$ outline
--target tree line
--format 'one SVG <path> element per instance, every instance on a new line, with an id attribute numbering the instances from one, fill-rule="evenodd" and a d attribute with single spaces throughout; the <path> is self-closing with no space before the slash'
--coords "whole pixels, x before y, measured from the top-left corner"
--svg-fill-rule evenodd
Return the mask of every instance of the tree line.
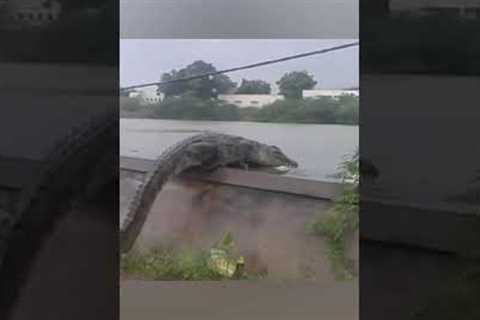
<path id="1" fill-rule="evenodd" d="M 142 105 L 139 100 L 121 97 L 121 117 L 148 118 L 190 120 L 252 121 L 265 122 L 319 123 L 330 124 L 358 124 L 358 97 L 351 95 L 344 95 L 336 98 L 330 97 L 323 97 L 312 99 L 303 99 L 303 90 L 313 89 L 317 83 L 312 75 L 306 71 L 295 71 L 284 74 L 277 83 L 280 93 L 284 98 L 262 108 L 240 108 L 217 99 L 219 94 L 271 94 L 272 90 L 271 86 L 268 82 L 257 79 L 252 80 L 242 79 L 239 86 L 226 75 L 221 74 L 189 81 L 181 81 L 169 83 L 159 87 L 159 91 L 165 95 L 164 100 L 156 104 Z M 202 61 L 197 61 L 183 68 L 162 74 L 161 81 L 165 82 L 218 71 L 213 65 Z"/>
<path id="2" fill-rule="evenodd" d="M 271 86 L 268 82 L 257 79 L 252 80 L 242 79 L 241 83 L 237 88 L 237 84 L 224 74 L 217 75 L 189 81 L 175 82 L 163 85 L 159 87 L 159 91 L 163 93 L 166 98 L 174 96 L 175 97 L 188 95 L 200 98 L 215 98 L 220 94 L 271 94 L 272 90 Z M 306 71 L 296 71 L 285 74 L 276 84 L 279 86 L 280 94 L 288 98 L 298 99 L 302 97 L 302 91 L 314 88 L 317 83 L 311 74 Z M 217 70 L 212 64 L 199 60 L 181 69 L 163 73 L 161 77 L 161 82 L 165 82 L 205 74 L 217 72 Z"/>
<path id="3" fill-rule="evenodd" d="M 325 97 L 294 100 L 294 99 L 279 100 L 262 108 L 240 108 L 235 105 L 229 104 L 219 100 L 211 99 L 203 99 L 192 96 L 169 97 L 157 104 L 147 105 L 141 105 L 138 100 L 124 97 L 120 101 L 120 116 L 124 118 L 147 118 L 189 120 L 237 121 L 275 122 L 282 123 L 308 123 L 331 124 L 343 124 L 354 125 L 358 124 L 359 114 L 359 105 L 358 97 L 351 95 L 345 95 L 337 98 Z"/>

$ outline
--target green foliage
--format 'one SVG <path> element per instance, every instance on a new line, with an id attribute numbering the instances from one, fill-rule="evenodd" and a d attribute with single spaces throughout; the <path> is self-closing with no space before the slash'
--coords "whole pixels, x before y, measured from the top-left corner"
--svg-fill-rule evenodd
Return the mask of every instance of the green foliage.
<path id="1" fill-rule="evenodd" d="M 182 97 L 168 98 L 159 104 L 152 106 L 153 110 L 153 115 L 155 118 L 170 119 L 193 120 L 211 120 L 234 121 L 240 121 L 240 116 L 238 108 L 237 106 L 225 104 L 220 101 L 211 99 L 205 100 L 190 96 L 186 96 Z"/>
<path id="2" fill-rule="evenodd" d="M 177 252 L 171 249 L 157 248 L 146 254 L 130 253 L 122 257 L 121 262 L 121 271 L 130 276 L 137 277 L 147 280 L 223 280 L 224 276 L 213 270 L 208 265 L 209 256 L 207 252 L 200 251 L 196 252 L 189 250 L 185 250 Z"/>
<path id="3" fill-rule="evenodd" d="M 137 99 L 127 98 L 120 99 L 120 116 L 127 118 L 149 118 L 166 119 L 189 120 L 235 121 L 241 121 L 241 116 L 238 107 L 226 104 L 220 101 L 212 99 L 202 99 L 187 95 L 186 96 L 167 98 L 160 103 L 147 105 L 141 105 Z"/>
<path id="4" fill-rule="evenodd" d="M 280 93 L 289 99 L 301 99 L 303 90 L 313 89 L 317 83 L 314 79 L 307 71 L 293 71 L 295 72 L 286 73 L 277 83 L 280 89 Z"/>
<path id="5" fill-rule="evenodd" d="M 227 232 L 224 236 L 223 239 L 214 247 L 223 250 L 228 253 L 231 254 L 235 247 L 235 243 L 233 235 L 231 232 Z"/>
<path id="6" fill-rule="evenodd" d="M 126 254 L 121 257 L 121 272 L 129 276 L 146 280 L 192 280 L 196 281 L 207 280 L 227 280 L 232 278 L 221 272 L 212 265 L 211 255 L 211 249 L 217 252 L 221 251 L 226 259 L 234 263 L 239 259 L 235 253 L 235 241 L 233 235 L 227 232 L 222 239 L 209 250 L 178 249 L 158 247 L 153 249 L 146 253 L 131 252 Z M 243 271 L 236 279 L 252 279 L 260 277 L 260 275 L 248 274 Z"/>
<path id="7" fill-rule="evenodd" d="M 327 253 L 332 265 L 332 269 L 336 274 L 339 279 L 349 279 L 353 277 L 352 261 L 346 257 L 345 250 L 346 237 L 358 229 L 359 223 L 359 196 L 358 192 L 359 172 L 359 166 L 358 149 L 353 155 L 349 156 L 340 164 L 338 176 L 342 179 L 344 187 L 342 195 L 336 200 L 334 205 L 329 211 L 327 216 L 316 215 L 313 219 L 307 226 L 307 231 L 313 234 L 317 234 L 325 238 L 327 245 Z"/>
<path id="8" fill-rule="evenodd" d="M 270 94 L 271 92 L 271 85 L 267 82 L 260 80 L 249 80 L 243 79 L 239 88 L 237 89 L 236 93 L 239 94 Z"/>
<path id="9" fill-rule="evenodd" d="M 229 77 L 224 74 L 220 74 L 211 77 L 207 77 L 186 82 L 177 82 L 164 85 L 159 89 L 168 97 L 189 94 L 201 98 L 210 98 L 214 97 L 218 94 L 227 93 L 236 87 L 236 84 Z M 199 60 L 179 70 L 173 70 L 169 73 L 164 73 L 161 78 L 161 81 L 169 81 L 215 72 L 217 71 L 213 65 L 200 60 Z"/>
<path id="10" fill-rule="evenodd" d="M 146 106 L 139 105 L 139 100 L 121 97 L 120 104 L 121 117 L 131 117 L 188 120 L 245 121 L 273 122 L 340 124 L 358 124 L 358 97 L 347 95 L 336 98 L 322 97 L 318 99 L 292 100 L 277 101 L 260 109 L 254 108 L 239 108 L 234 105 L 230 105 L 214 99 L 201 99 L 191 95 L 186 95 L 179 97 L 169 97 L 160 103 Z"/>
<path id="11" fill-rule="evenodd" d="M 259 109 L 254 116 L 254 120 L 264 122 L 283 122 L 306 123 L 341 124 L 358 124 L 359 115 L 359 98 L 352 95 L 345 95 L 338 98 L 322 97 L 314 99 L 296 100 L 289 99 L 277 101 L 272 104 Z"/>

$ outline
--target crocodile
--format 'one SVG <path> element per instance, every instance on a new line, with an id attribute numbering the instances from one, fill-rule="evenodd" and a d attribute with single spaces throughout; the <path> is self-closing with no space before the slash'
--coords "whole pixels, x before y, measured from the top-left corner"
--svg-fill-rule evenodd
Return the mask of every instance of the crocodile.
<path id="1" fill-rule="evenodd" d="M 220 167 L 231 166 L 238 166 L 243 168 L 260 167 L 277 167 L 281 166 L 292 167 L 297 167 L 298 163 L 285 155 L 278 147 L 261 143 L 238 136 L 209 132 L 205 132 L 183 140 L 164 151 L 156 161 L 152 170 L 143 179 L 123 178 L 120 183 L 121 198 L 120 211 L 120 248 L 122 253 L 128 252 L 132 247 L 144 223 L 155 198 L 170 177 L 189 170 L 198 170 L 211 171 Z"/>

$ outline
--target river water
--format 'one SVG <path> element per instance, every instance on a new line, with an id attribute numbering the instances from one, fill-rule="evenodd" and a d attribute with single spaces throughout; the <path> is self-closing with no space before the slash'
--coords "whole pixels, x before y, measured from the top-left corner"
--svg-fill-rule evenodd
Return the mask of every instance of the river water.
<path id="1" fill-rule="evenodd" d="M 120 154 L 124 156 L 152 159 L 158 157 L 165 148 L 181 140 L 206 130 L 236 135 L 266 143 L 278 146 L 290 157 L 296 160 L 299 164 L 299 168 L 294 169 L 287 174 L 293 176 L 316 180 L 336 181 L 331 175 L 337 172 L 337 167 L 344 156 L 353 153 L 358 146 L 359 136 L 358 126 L 302 124 L 284 124 L 240 122 L 200 121 L 188 121 L 145 119 L 120 119 Z"/>

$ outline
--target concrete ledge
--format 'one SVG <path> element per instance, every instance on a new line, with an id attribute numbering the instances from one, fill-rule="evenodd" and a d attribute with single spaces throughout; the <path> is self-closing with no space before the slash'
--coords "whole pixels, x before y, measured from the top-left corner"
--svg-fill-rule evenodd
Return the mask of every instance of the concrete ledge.
<path id="1" fill-rule="evenodd" d="M 306 197 L 310 197 L 325 200 L 331 200 L 337 198 L 341 192 L 341 185 L 337 183 L 333 183 L 320 181 L 302 179 L 288 176 L 284 176 L 259 172 L 239 170 L 237 169 L 223 168 L 211 173 L 191 173 L 180 176 L 183 178 L 212 182 L 268 191 L 280 193 L 292 194 Z"/>
<path id="2" fill-rule="evenodd" d="M 183 179 L 211 182 L 248 188 L 296 195 L 326 200 L 330 200 L 338 197 L 341 191 L 341 184 L 314 180 L 309 180 L 287 176 L 271 174 L 257 171 L 247 171 L 238 169 L 222 168 L 210 173 L 185 173 L 179 177 Z M 132 158 L 130 157 L 120 157 L 120 170 L 141 173 L 145 173 L 153 168 L 153 160 Z"/>

